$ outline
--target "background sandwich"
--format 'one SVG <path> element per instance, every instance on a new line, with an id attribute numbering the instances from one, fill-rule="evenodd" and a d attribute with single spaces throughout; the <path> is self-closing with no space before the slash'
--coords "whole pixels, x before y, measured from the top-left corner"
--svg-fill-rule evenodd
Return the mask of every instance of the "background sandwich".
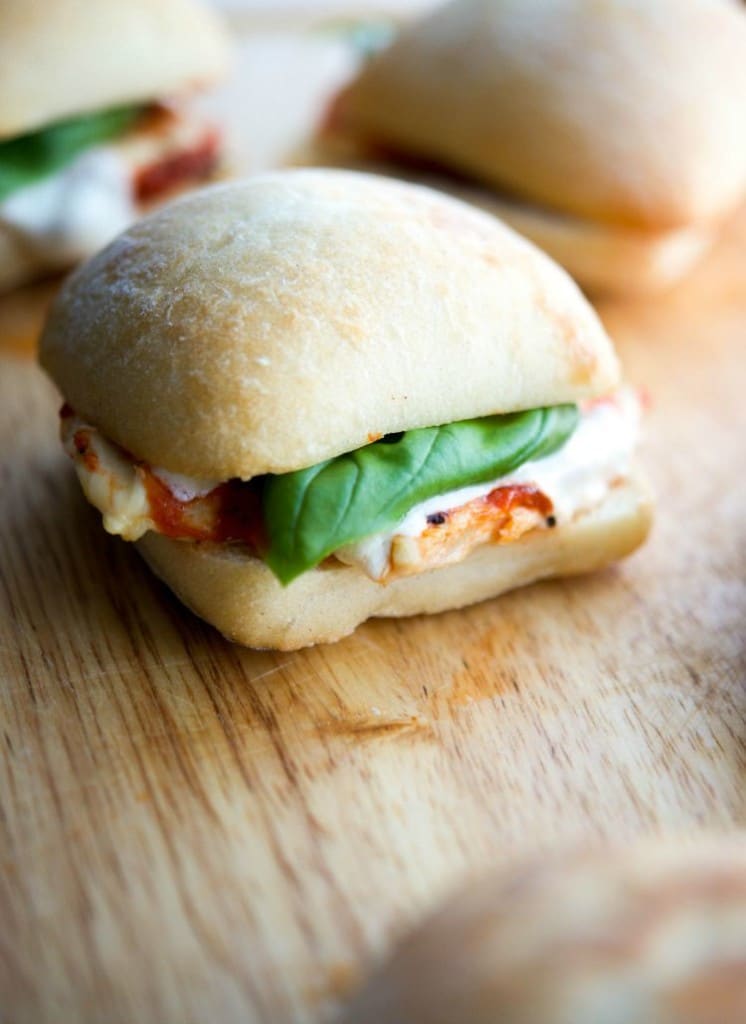
<path id="1" fill-rule="evenodd" d="M 145 210 L 150 203 L 209 176 L 218 161 L 219 133 L 186 106 L 190 95 L 222 74 L 226 59 L 226 40 L 214 15 L 191 0 L 35 0 L 5 0 L 0 6 L 0 291 L 91 255 Z"/>
<path id="2" fill-rule="evenodd" d="M 492 217 L 427 189 L 349 172 L 287 170 L 183 198 L 129 230 L 69 279 L 54 305 L 41 342 L 41 360 L 65 396 L 62 435 L 89 500 L 103 512 L 106 529 L 137 542 L 146 559 L 186 603 L 228 636 L 253 646 L 287 649 L 342 637 L 371 615 L 406 615 L 460 607 L 542 577 L 590 571 L 630 552 L 646 537 L 650 516 L 647 498 L 633 465 L 640 404 L 632 391 L 619 391 L 619 368 L 610 343 L 594 313 L 562 270 Z"/>
<path id="3" fill-rule="evenodd" d="M 721 224 L 746 195 L 746 13 L 730 0 L 612 0 L 556 0 L 539 4 L 513 0 L 454 0 L 403 30 L 390 47 L 373 57 L 338 101 L 314 159 L 320 162 L 369 163 L 448 189 L 496 213 L 562 263 L 584 286 L 622 291 L 645 291 L 668 285 L 685 273 L 708 246 Z"/>

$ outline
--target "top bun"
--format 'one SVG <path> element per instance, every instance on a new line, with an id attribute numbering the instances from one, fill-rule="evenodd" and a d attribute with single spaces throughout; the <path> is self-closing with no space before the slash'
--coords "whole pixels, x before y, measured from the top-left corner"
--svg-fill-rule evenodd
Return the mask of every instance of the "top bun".
<path id="1" fill-rule="evenodd" d="M 120 105 L 168 97 L 200 86 L 218 77 L 226 67 L 227 45 L 220 23 L 210 11 L 190 0 L 4 0 L 0 4 L 0 139 L 26 133 L 60 119 Z"/>
<path id="2" fill-rule="evenodd" d="M 555 855 L 489 877 L 455 895 L 407 937 L 376 972 L 339 1024 L 452 1024 L 455 1020 L 476 1024 L 733 1024 L 746 1021 L 746 840 L 736 835 L 701 839 L 690 847 L 679 841 L 649 841 L 634 848 Z"/>
<path id="3" fill-rule="evenodd" d="M 708 221 L 735 206 L 746 190 L 746 12 L 731 0 L 543 0 L 456 0 L 402 32 L 392 46 L 371 60 L 346 95 L 343 112 L 350 127 L 403 150 L 434 159 L 529 200 L 574 215 L 622 225 L 661 229 Z"/>
<path id="4" fill-rule="evenodd" d="M 491 216 L 428 189 L 351 171 L 304 170 L 277 172 L 205 190 L 173 204 L 128 230 L 69 279 L 53 306 L 41 342 L 41 361 L 75 410 L 136 456 L 170 471 L 216 479 L 291 471 L 361 446 L 386 433 L 484 415 L 572 401 L 605 392 L 618 381 L 618 366 L 609 339 L 575 284 L 554 263 Z"/>

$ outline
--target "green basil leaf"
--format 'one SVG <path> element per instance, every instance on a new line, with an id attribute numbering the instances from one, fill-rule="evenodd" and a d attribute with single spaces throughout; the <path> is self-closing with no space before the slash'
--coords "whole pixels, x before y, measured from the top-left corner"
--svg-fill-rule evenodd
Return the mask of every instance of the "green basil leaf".
<path id="1" fill-rule="evenodd" d="M 486 482 L 506 474 L 528 461 L 550 454 L 564 443 L 576 427 L 580 413 L 573 404 L 456 422 L 441 426 L 407 431 L 394 440 L 385 439 L 302 470 L 265 478 L 262 509 L 270 543 L 264 559 L 283 585 L 315 566 L 336 549 L 397 525 L 412 507 L 429 498 L 465 486 Z"/>
<path id="2" fill-rule="evenodd" d="M 40 130 L 0 142 L 0 202 L 11 193 L 46 177 L 65 166 L 84 150 L 124 133 L 142 113 L 143 106 L 128 106 L 89 114 L 55 123 Z"/>

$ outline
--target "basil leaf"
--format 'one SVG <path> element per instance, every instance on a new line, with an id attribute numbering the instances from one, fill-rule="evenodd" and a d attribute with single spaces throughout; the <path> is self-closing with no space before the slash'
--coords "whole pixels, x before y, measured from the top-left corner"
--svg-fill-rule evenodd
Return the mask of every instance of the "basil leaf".
<path id="1" fill-rule="evenodd" d="M 316 565 L 336 549 L 397 525 L 412 507 L 429 498 L 468 485 L 486 482 L 506 474 L 528 461 L 550 454 L 564 443 L 576 427 L 580 413 L 573 404 L 451 423 L 438 427 L 410 430 L 394 439 L 385 439 L 302 470 L 265 478 L 262 509 L 270 543 L 264 559 L 284 585 Z"/>
<path id="2" fill-rule="evenodd" d="M 56 123 L 37 131 L 0 142 L 0 202 L 13 192 L 48 176 L 65 166 L 84 150 L 124 133 L 142 113 L 143 106 L 129 106 L 88 114 Z"/>

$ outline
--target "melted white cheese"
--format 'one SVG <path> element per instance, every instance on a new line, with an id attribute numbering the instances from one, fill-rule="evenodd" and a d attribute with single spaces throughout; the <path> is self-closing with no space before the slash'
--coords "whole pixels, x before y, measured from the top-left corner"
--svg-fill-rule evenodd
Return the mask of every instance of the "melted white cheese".
<path id="1" fill-rule="evenodd" d="M 72 458 L 82 489 L 88 501 L 102 513 L 104 529 L 133 542 L 154 526 L 150 516 L 150 504 L 142 476 L 134 462 L 122 451 L 106 439 L 94 428 L 75 416 L 65 416 L 61 423 L 61 436 L 65 450 Z M 78 437 L 83 443 L 85 449 L 82 453 L 78 448 Z"/>
<path id="2" fill-rule="evenodd" d="M 151 471 L 165 484 L 170 491 L 179 501 L 188 502 L 208 494 L 219 485 L 222 481 L 192 478 L 184 475 L 170 472 L 161 468 L 155 468 Z"/>
<path id="3" fill-rule="evenodd" d="M 81 155 L 59 171 L 38 182 L 15 191 L 0 204 L 0 225 L 10 229 L 49 266 L 63 266 L 81 259 L 98 250 L 137 218 L 137 209 L 133 195 L 131 169 L 120 153 L 110 147 L 94 147 Z"/>
<path id="4" fill-rule="evenodd" d="M 392 544 L 396 536 L 417 537 L 424 533 L 429 515 L 447 512 L 487 495 L 496 488 L 516 484 L 528 484 L 543 492 L 554 504 L 554 516 L 559 526 L 581 512 L 592 509 L 602 501 L 614 481 L 628 475 L 632 456 L 638 441 L 641 413 L 639 400 L 633 390 L 625 389 L 615 394 L 612 399 L 592 404 L 581 416 L 578 426 L 567 442 L 556 452 L 544 458 L 528 462 L 507 475 L 485 483 L 448 492 L 427 500 L 414 507 L 396 527 L 340 549 L 334 554 L 340 561 L 358 566 L 374 579 L 382 579 L 389 569 Z"/>
<path id="5" fill-rule="evenodd" d="M 99 430 L 74 415 L 62 418 L 61 435 L 65 449 L 72 459 L 83 490 L 87 498 L 103 515 L 103 524 L 107 532 L 121 536 L 128 540 L 137 540 L 147 531 L 155 528 L 142 469 L 123 451 L 102 435 Z M 219 485 L 220 481 L 201 480 L 170 472 L 160 468 L 154 468 L 150 471 L 160 479 L 179 501 L 188 502 L 207 494 Z M 79 433 L 86 451 L 79 452 L 76 437 Z"/>

